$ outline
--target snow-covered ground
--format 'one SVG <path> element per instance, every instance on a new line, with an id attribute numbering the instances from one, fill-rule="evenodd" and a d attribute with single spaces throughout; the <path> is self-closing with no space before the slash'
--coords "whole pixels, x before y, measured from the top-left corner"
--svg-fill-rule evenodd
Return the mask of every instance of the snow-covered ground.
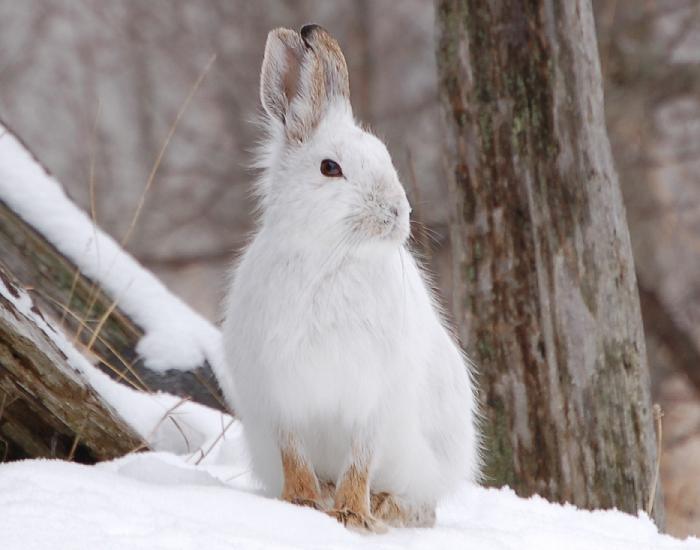
<path id="1" fill-rule="evenodd" d="M 627 550 L 699 549 L 698 539 L 681 541 L 659 534 L 647 517 L 638 518 L 615 511 L 588 512 L 549 503 L 540 498 L 520 499 L 509 490 L 463 488 L 438 509 L 438 525 L 432 529 L 395 529 L 384 535 L 364 535 L 350 532 L 323 513 L 258 496 L 245 468 L 239 463 L 195 466 L 185 458 L 166 453 L 146 453 L 95 466 L 85 466 L 59 461 L 35 460 L 0 465 L 0 547 L 6 550 L 45 549 L 57 550 L 162 549 L 289 549 L 412 548 L 417 549 L 530 550 Z M 241 438 L 233 436 L 222 447 L 238 447 Z"/>

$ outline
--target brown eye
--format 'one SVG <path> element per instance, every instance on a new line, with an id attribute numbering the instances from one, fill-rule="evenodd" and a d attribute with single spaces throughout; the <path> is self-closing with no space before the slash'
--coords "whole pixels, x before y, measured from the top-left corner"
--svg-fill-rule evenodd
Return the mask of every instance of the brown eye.
<path id="1" fill-rule="evenodd" d="M 341 177 L 343 174 L 340 165 L 336 162 L 332 160 L 328 159 L 324 159 L 321 163 L 320 170 L 323 175 L 329 177 Z"/>

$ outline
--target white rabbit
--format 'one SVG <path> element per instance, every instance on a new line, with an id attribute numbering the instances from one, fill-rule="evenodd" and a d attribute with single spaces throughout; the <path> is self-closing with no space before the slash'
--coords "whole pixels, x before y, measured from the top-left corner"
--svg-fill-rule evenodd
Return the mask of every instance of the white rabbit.
<path id="1" fill-rule="evenodd" d="M 355 123 L 351 107 L 346 62 L 336 41 L 320 26 L 307 25 L 299 32 L 278 28 L 268 34 L 261 76 L 261 96 L 268 136 L 261 158 L 259 227 L 234 271 L 223 330 L 228 370 L 217 373 L 226 396 L 244 425 L 254 469 L 268 492 L 286 500 L 323 509 L 348 526 L 378 531 L 389 525 L 433 525 L 437 500 L 462 480 L 474 480 L 478 474 L 478 439 L 475 421 L 476 405 L 468 364 L 446 328 L 416 261 L 407 250 L 410 206 L 384 143 Z"/>

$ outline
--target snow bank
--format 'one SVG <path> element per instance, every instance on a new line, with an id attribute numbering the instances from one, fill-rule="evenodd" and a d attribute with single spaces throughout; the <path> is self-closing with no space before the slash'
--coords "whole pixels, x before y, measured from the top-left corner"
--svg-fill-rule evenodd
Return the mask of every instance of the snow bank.
<path id="1" fill-rule="evenodd" d="M 162 283 L 128 254 L 109 236 L 94 226 L 91 219 L 67 197 L 61 185 L 45 170 L 7 129 L 0 125 L 0 199 L 26 221 L 44 235 L 47 240 L 79 267 L 82 273 L 102 286 L 108 294 L 118 301 L 119 307 L 146 332 L 137 348 L 147 367 L 156 370 L 178 369 L 187 370 L 201 366 L 206 358 L 213 366 L 224 360 L 219 331 L 206 320 L 194 312 L 180 299 L 168 291 Z"/>
<path id="2" fill-rule="evenodd" d="M 402 548 L 424 549 L 523 550 L 631 550 L 700 549 L 698 539 L 680 541 L 658 533 L 652 522 L 644 516 L 638 518 L 615 511 L 584 512 L 569 506 L 553 505 L 540 498 L 520 499 L 509 490 L 463 489 L 438 509 L 438 526 L 432 529 L 395 529 L 384 535 L 362 535 L 350 532 L 322 513 L 258 496 L 253 483 L 236 463 L 225 466 L 194 466 L 171 454 L 147 453 L 92 467 L 57 461 L 34 460 L 0 465 L 0 530 L 3 550 L 42 548 L 55 550 L 164 549 L 347 549 L 372 548 L 388 550 Z"/>

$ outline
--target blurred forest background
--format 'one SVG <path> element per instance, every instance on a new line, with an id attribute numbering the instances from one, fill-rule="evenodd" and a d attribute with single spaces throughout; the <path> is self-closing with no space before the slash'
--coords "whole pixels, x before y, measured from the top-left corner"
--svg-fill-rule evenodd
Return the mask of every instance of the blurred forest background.
<path id="1" fill-rule="evenodd" d="M 0 116 L 27 142 L 82 207 L 91 210 L 90 188 L 93 183 L 97 223 L 120 240 L 127 232 L 157 157 L 183 103 L 214 53 L 215 60 L 179 121 L 127 248 L 197 310 L 217 322 L 228 267 L 253 226 L 250 184 L 255 175 L 248 167 L 259 132 L 254 123 L 258 109 L 258 71 L 268 30 L 277 26 L 298 27 L 311 20 L 326 26 L 341 41 L 349 66 L 355 113 L 386 141 L 413 204 L 416 217 L 427 226 L 429 255 L 446 305 L 451 291 L 443 128 L 436 80 L 434 3 L 430 0 L 329 2 L 317 0 L 202 1 L 0 0 Z M 700 6 L 697 0 L 593 1 L 605 87 L 608 129 L 622 186 L 633 243 L 652 374 L 654 399 L 664 408 L 662 471 L 668 531 L 677 535 L 700 534 Z"/>

